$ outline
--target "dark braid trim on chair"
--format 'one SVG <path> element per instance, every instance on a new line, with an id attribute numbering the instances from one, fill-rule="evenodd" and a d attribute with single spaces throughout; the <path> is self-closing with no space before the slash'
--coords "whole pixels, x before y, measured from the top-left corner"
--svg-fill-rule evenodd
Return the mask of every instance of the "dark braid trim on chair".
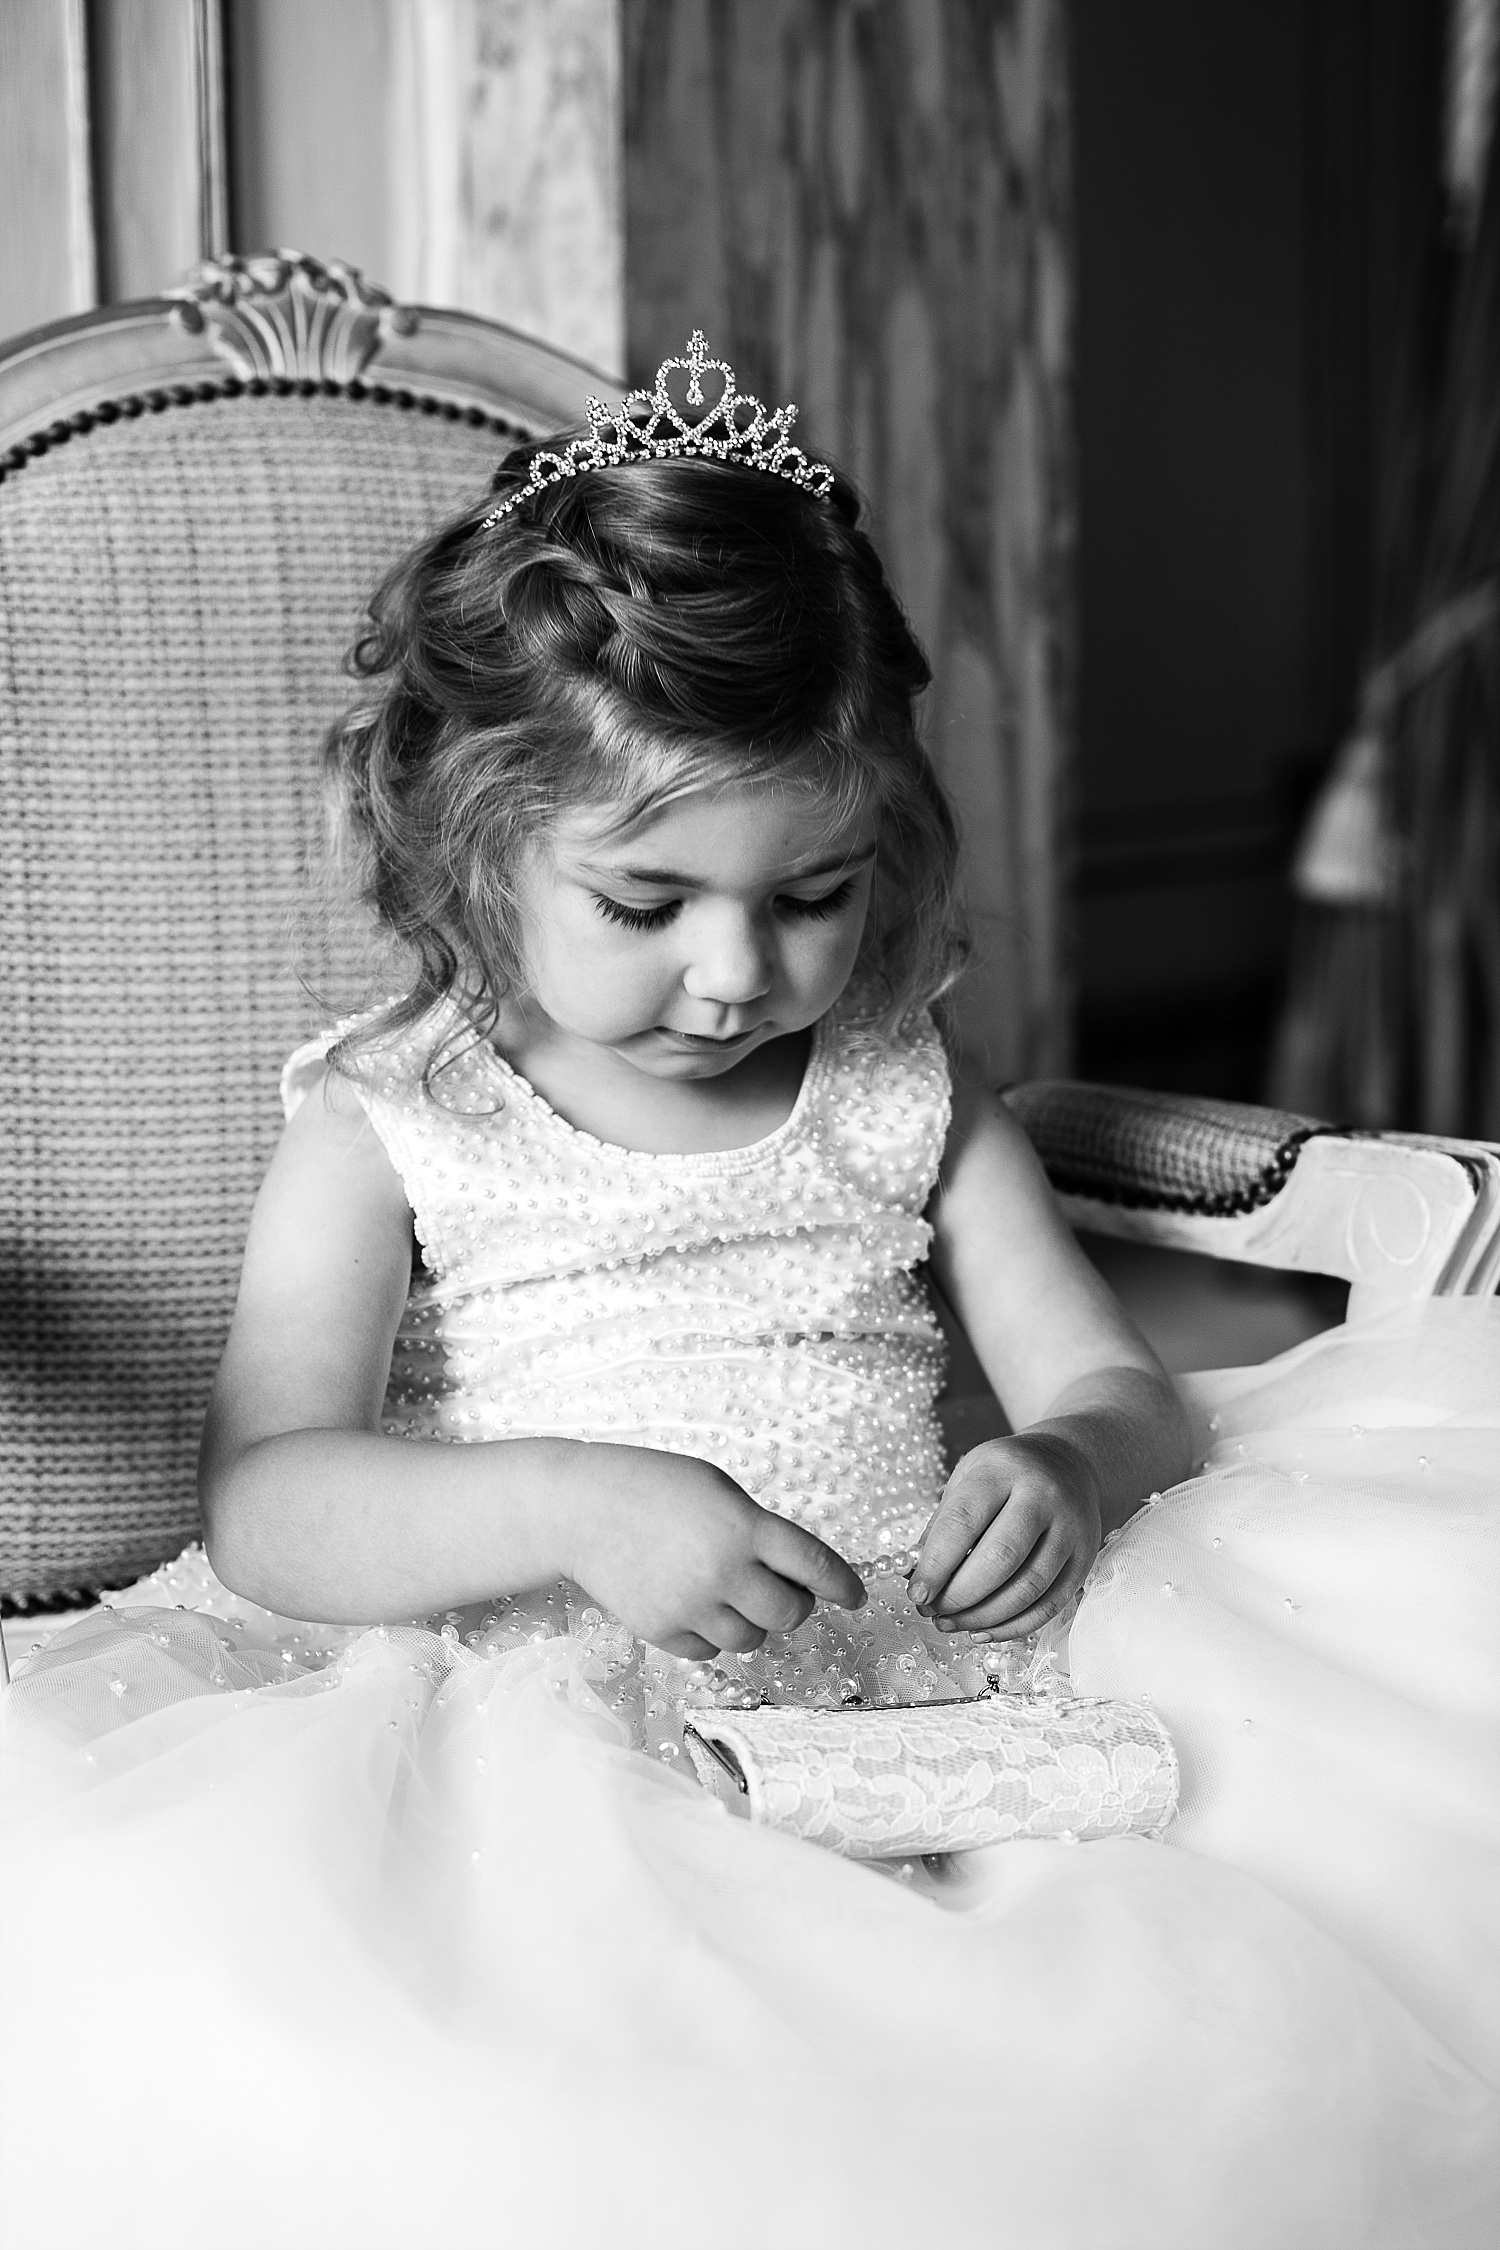
<path id="1" fill-rule="evenodd" d="M 0 1595 L 0 1616 L 7 1624 L 35 1619 L 39 1622 L 45 1618 L 92 1606 L 112 1592 L 121 1590 L 134 1581 L 120 1576 L 119 1584 L 105 1587 L 78 1585 L 56 1586 L 44 1595 Z"/>
<path id="2" fill-rule="evenodd" d="M 0 483 L 45 453 L 101 426 L 219 398 L 343 396 L 485 428 L 524 441 L 530 434 L 521 426 L 476 406 L 464 406 L 409 389 L 356 378 L 349 380 L 227 377 L 175 384 L 108 400 L 59 420 L 0 454 Z"/>
<path id="3" fill-rule="evenodd" d="M 1036 1081 L 1004 1089 L 1004 1098 L 1036 1148 L 1052 1185 L 1058 1192 L 1118 1206 L 1220 1217 L 1238 1216 L 1268 1204 L 1286 1184 L 1303 1146 L 1313 1137 L 1337 1129 L 1307 1117 L 1242 1104 L 1070 1081 Z"/>

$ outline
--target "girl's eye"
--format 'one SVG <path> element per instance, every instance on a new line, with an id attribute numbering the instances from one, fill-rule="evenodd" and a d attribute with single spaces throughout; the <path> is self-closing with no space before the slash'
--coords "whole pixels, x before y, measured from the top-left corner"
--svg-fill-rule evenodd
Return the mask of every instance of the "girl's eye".
<path id="1" fill-rule="evenodd" d="M 595 904 L 605 918 L 627 928 L 644 931 L 662 928 L 677 914 L 680 902 L 672 901 L 650 908 L 634 907 L 603 894 L 595 894 Z"/>
<path id="2" fill-rule="evenodd" d="M 781 911 L 796 918 L 816 920 L 834 918 L 849 902 L 854 890 L 854 882 L 851 877 L 838 885 L 834 890 L 815 899 L 782 898 L 778 902 Z"/>
<path id="3" fill-rule="evenodd" d="M 657 930 L 666 926 L 680 911 L 681 901 L 675 900 L 651 907 L 637 907 L 596 892 L 594 899 L 597 908 L 606 919 L 627 928 L 639 931 Z M 812 900 L 783 895 L 777 901 L 778 912 L 789 918 L 807 920 L 831 919 L 843 910 L 852 896 L 854 883 L 851 877 L 832 891 Z"/>

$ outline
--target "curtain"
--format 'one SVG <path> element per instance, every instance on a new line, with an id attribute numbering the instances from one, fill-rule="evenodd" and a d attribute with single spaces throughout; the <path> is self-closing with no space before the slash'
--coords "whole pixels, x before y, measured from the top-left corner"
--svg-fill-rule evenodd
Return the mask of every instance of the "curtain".
<path id="1" fill-rule="evenodd" d="M 1500 144 L 1493 127 L 1500 12 L 1495 0 L 1453 6 L 1447 174 L 1410 304 L 1382 479 L 1376 597 L 1359 716 L 1314 807 L 1292 874 L 1299 901 L 1288 996 L 1272 1064 L 1271 1097 L 1289 1107 L 1359 1125 L 1500 1139 Z"/>
<path id="2" fill-rule="evenodd" d="M 1069 395 L 1072 281 L 1065 0 L 817 0 L 623 0 L 627 362 L 639 383 L 697 327 L 766 404 L 798 403 L 801 433 L 842 460 L 869 496 L 875 539 L 934 665 L 924 731 L 965 828 L 966 890 L 979 956 L 959 997 L 959 1033 L 975 1061 L 997 1079 L 1055 1072 L 1067 1067 L 1069 977 L 1062 913 L 1072 732 L 1074 490 Z"/>

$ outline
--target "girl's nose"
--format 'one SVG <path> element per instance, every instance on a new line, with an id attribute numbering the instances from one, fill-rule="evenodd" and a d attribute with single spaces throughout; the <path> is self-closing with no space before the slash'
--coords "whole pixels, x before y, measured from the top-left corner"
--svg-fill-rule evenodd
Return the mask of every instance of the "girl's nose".
<path id="1" fill-rule="evenodd" d="M 735 913 L 703 918 L 696 932 L 698 941 L 683 975 L 683 987 L 690 997 L 725 1006 L 742 1006 L 764 995 L 770 988 L 773 974 L 770 947 L 750 915 Z"/>

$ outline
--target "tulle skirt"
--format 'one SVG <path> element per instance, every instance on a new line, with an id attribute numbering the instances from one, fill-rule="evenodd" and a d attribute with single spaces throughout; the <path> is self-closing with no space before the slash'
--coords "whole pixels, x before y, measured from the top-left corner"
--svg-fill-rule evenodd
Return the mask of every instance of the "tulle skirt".
<path id="1" fill-rule="evenodd" d="M 404 2245 L 430 2236 L 629 2248 L 699 2231 L 721 2243 L 1016 2245 L 1016 2250 L 1325 2250 L 1489 2245 L 1500 2224 L 1500 1943 L 1500 1669 L 1494 1656 L 1500 1499 L 1500 1306 L 1421 1306 L 1314 1342 L 1265 1368 L 1190 1379 L 1205 1469 L 1136 1517 L 1103 1553 L 1071 1631 L 1078 1690 L 1150 1699 L 1182 1757 L 1183 1809 L 1167 1840 L 997 1846 L 896 1878 L 730 1819 L 680 1771 L 629 1748 L 573 1634 L 490 1653 L 414 1629 L 352 1634 L 329 1666 L 304 1664 L 274 1619 L 229 1635 L 210 1613 L 151 1604 L 86 1619 L 6 1704 L 3 1929 L 4 2204 L 7 2250 L 113 2243 Z"/>

